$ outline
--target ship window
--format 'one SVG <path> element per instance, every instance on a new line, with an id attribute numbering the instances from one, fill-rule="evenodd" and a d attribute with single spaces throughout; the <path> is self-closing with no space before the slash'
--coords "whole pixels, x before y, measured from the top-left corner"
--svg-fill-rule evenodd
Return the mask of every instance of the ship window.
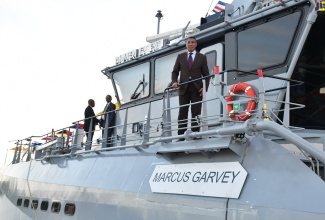
<path id="1" fill-rule="evenodd" d="M 295 32 L 298 26 L 299 20 L 301 16 L 301 11 L 296 12 L 282 17 L 238 32 L 238 69 L 243 70 L 255 70 L 259 68 L 264 68 L 277 65 L 280 65 L 284 63 L 287 57 L 291 44 L 293 41 Z"/>
<path id="2" fill-rule="evenodd" d="M 38 200 L 32 200 L 31 207 L 32 209 L 36 210 L 38 206 Z"/>
<path id="3" fill-rule="evenodd" d="M 176 59 L 178 54 L 181 53 L 185 52 L 187 50 L 184 50 L 177 53 L 172 54 L 156 59 L 155 64 L 155 94 L 162 93 L 168 87 L 171 82 L 171 73 L 173 69 Z"/>
<path id="4" fill-rule="evenodd" d="M 29 205 L 29 199 L 25 199 L 24 202 L 23 206 L 26 207 L 30 206 Z"/>
<path id="5" fill-rule="evenodd" d="M 43 211 L 47 211 L 48 210 L 49 202 L 47 201 L 42 201 L 41 206 L 41 210 Z"/>
<path id="6" fill-rule="evenodd" d="M 21 206 L 22 204 L 22 199 L 20 197 L 17 201 L 17 206 Z"/>
<path id="7" fill-rule="evenodd" d="M 113 74 L 113 79 L 117 90 L 117 94 L 121 104 L 127 103 L 131 101 L 145 97 L 149 96 L 149 84 L 150 80 L 149 76 L 150 66 L 148 62 L 120 71 Z"/>
<path id="8" fill-rule="evenodd" d="M 64 212 L 66 215 L 70 215 L 70 216 L 74 215 L 75 211 L 75 204 L 69 203 L 68 202 L 65 206 Z"/>
<path id="9" fill-rule="evenodd" d="M 302 127 L 308 129 L 318 129 L 325 130 L 325 87 L 325 44 L 321 43 L 325 38 L 324 26 L 325 22 L 325 13 L 323 13 L 318 15 L 316 22 L 312 26 L 305 43 L 292 76 L 292 79 L 304 82 L 302 85 L 296 86 L 292 86 L 290 92 L 290 102 L 297 103 L 305 106 L 305 108 L 301 108 L 290 111 L 290 125 L 297 127 Z"/>
<path id="10" fill-rule="evenodd" d="M 52 205 L 51 211 L 54 213 L 59 213 L 60 212 L 61 204 L 60 202 L 53 202 Z"/>

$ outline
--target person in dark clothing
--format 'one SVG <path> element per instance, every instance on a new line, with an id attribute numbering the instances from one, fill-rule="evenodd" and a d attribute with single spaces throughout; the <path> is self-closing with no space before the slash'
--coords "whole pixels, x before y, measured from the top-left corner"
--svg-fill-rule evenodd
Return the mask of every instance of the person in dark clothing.
<path id="1" fill-rule="evenodd" d="M 93 108 L 95 106 L 95 102 L 93 99 L 89 99 L 88 101 L 88 105 L 84 112 L 84 118 L 85 116 L 84 125 L 84 131 L 86 132 L 87 138 L 87 142 L 90 142 L 90 150 L 91 148 L 91 143 L 93 138 L 94 132 L 96 125 L 100 122 L 95 116 L 94 118 L 95 114 Z M 90 138 L 88 137 L 88 133 L 91 132 Z M 92 126 L 90 126 L 91 122 L 91 118 L 92 120 Z"/>
<path id="2" fill-rule="evenodd" d="M 106 147 L 111 147 L 112 145 L 111 141 L 113 133 L 114 133 L 115 119 L 115 115 L 116 105 L 111 102 L 112 98 L 110 95 L 107 95 L 106 97 L 106 101 L 107 103 L 103 111 L 103 113 L 100 120 L 100 125 L 103 129 L 102 133 L 103 137 L 103 140 L 106 139 Z M 104 137 L 104 135 L 106 122 L 107 120 L 107 137 Z"/>
<path id="3" fill-rule="evenodd" d="M 196 39 L 193 37 L 189 37 L 186 43 L 187 52 L 179 54 L 177 58 L 171 75 L 172 83 L 172 88 L 178 88 L 179 100 L 179 105 L 180 105 L 178 117 L 178 135 L 184 134 L 187 128 L 187 122 L 189 105 L 186 105 L 191 103 L 192 122 L 191 123 L 192 131 L 197 132 L 200 130 L 196 121 L 195 117 L 201 114 L 201 103 L 195 103 L 202 101 L 203 88 L 203 84 L 201 80 L 186 84 L 180 86 L 180 84 L 203 77 L 209 75 L 209 71 L 207 63 L 207 57 L 204 55 L 196 51 L 197 43 Z M 210 81 L 206 78 L 206 88 L 207 90 Z M 182 141 L 185 139 L 180 139 L 177 141 Z M 178 77 L 180 74 L 179 81 L 178 83 Z"/>

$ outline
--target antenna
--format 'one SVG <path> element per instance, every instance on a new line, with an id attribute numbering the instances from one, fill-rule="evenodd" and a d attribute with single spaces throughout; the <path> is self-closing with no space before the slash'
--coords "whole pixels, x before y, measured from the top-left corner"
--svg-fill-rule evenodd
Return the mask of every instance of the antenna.
<path id="1" fill-rule="evenodd" d="M 189 21 L 185 27 L 182 32 L 182 38 L 185 38 L 185 33 L 191 21 Z"/>
<path id="2" fill-rule="evenodd" d="M 163 15 L 161 12 L 161 10 L 158 10 L 156 16 L 154 16 L 158 18 L 158 25 L 157 30 L 157 34 L 159 34 L 160 24 L 160 20 L 162 19 Z"/>
<path id="3" fill-rule="evenodd" d="M 213 2 L 213 0 L 212 0 L 207 12 L 205 16 L 206 18 L 208 14 L 211 9 L 211 6 Z"/>

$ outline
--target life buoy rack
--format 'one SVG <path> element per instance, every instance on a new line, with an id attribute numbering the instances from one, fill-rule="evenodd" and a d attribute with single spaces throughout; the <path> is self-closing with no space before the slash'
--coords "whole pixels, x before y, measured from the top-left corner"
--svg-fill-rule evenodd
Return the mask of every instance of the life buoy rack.
<path id="1" fill-rule="evenodd" d="M 256 97 L 255 93 L 252 87 L 248 84 L 243 82 L 239 82 L 231 87 L 226 98 L 226 102 L 230 102 L 232 101 L 234 96 L 233 95 L 241 91 L 241 92 L 245 92 L 247 96 L 254 98 Z M 255 109 L 256 105 L 256 101 L 254 100 L 253 100 L 248 101 L 248 102 L 246 110 L 238 114 L 238 120 L 240 121 L 244 121 L 248 119 L 251 115 L 251 112 Z M 236 120 L 236 115 L 234 111 L 233 110 L 233 105 L 231 104 L 227 104 L 229 116 L 230 116 L 232 120 Z"/>

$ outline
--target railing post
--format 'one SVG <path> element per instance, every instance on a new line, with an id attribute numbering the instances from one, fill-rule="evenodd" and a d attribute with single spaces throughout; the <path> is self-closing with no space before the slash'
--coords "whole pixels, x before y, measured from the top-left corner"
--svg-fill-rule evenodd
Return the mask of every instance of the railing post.
<path id="1" fill-rule="evenodd" d="M 20 161 L 21 154 L 22 146 L 22 139 L 20 142 L 20 147 L 18 153 L 17 160 L 16 158 L 16 163 L 19 163 Z"/>
<path id="2" fill-rule="evenodd" d="M 258 72 L 259 82 L 259 98 L 258 96 L 259 101 L 257 107 L 258 105 L 258 115 L 263 121 L 263 113 L 267 111 L 267 109 L 265 109 L 265 90 L 264 81 L 264 77 L 262 69 L 258 69 L 257 72 Z"/>
<path id="3" fill-rule="evenodd" d="M 121 145 L 123 145 L 121 146 L 126 145 L 126 141 L 127 127 L 128 110 L 128 107 L 126 110 L 124 123 L 123 128 L 121 140 Z"/>
<path id="4" fill-rule="evenodd" d="M 225 99 L 218 90 L 222 91 L 222 84 L 221 75 L 219 70 L 219 66 L 215 66 L 214 72 L 215 76 L 214 81 L 215 87 L 215 91 L 216 95 L 219 99 L 221 101 L 222 107 L 222 111 L 223 116 L 220 118 L 220 122 L 223 122 L 225 126 L 228 120 L 229 122 L 229 116 L 228 112 L 227 103 Z M 224 72 L 225 75 L 228 72 Z"/>
<path id="5" fill-rule="evenodd" d="M 68 130 L 67 137 L 66 146 L 68 147 L 69 146 L 70 136 L 70 126 Z"/>
<path id="6" fill-rule="evenodd" d="M 78 138 L 79 132 L 78 133 L 79 128 L 78 124 L 80 123 L 77 123 L 76 126 L 76 130 L 73 142 L 73 146 L 76 147 L 77 147 L 78 142 Z"/>
<path id="7" fill-rule="evenodd" d="M 108 120 L 107 116 L 108 118 L 108 113 L 105 113 L 104 117 L 105 117 L 104 133 L 102 139 L 102 148 L 106 148 L 107 147 L 107 143 L 108 137 L 107 138 L 108 130 Z"/>
<path id="8" fill-rule="evenodd" d="M 17 141 L 16 144 L 16 148 L 14 154 L 13 161 L 12 159 L 12 164 L 15 164 L 16 162 L 17 153 L 18 149 L 19 141 Z"/>
<path id="9" fill-rule="evenodd" d="M 290 103 L 289 105 L 290 101 L 290 81 L 287 81 L 287 85 L 286 89 L 285 100 L 284 112 L 283 123 L 286 127 L 289 127 L 290 123 Z"/>
<path id="10" fill-rule="evenodd" d="M 91 149 L 91 145 L 92 143 L 91 139 L 92 133 L 93 132 L 92 129 L 93 118 L 91 118 L 90 123 L 89 129 L 88 132 L 85 146 L 85 150 L 87 151 Z"/>
<path id="11" fill-rule="evenodd" d="M 150 128 L 151 112 L 151 103 L 150 101 L 149 105 L 147 117 L 146 121 L 146 125 L 144 129 L 145 129 L 144 132 L 142 146 L 144 148 L 148 148 L 144 145 L 148 142 L 149 142 L 150 132 Z"/>
<path id="12" fill-rule="evenodd" d="M 200 130 L 204 131 L 207 131 L 208 130 L 207 115 L 207 110 L 206 93 L 206 80 L 203 80 L 203 85 L 202 102 L 201 119 L 202 127 L 201 125 L 202 129 Z"/>
<path id="13" fill-rule="evenodd" d="M 163 106 L 163 122 L 162 135 L 163 137 L 167 137 L 172 135 L 171 128 L 171 121 L 170 104 L 170 99 L 169 90 L 167 90 L 166 99 L 164 95 Z M 164 143 L 170 142 L 172 141 L 167 141 Z M 163 142 L 162 143 L 163 145 Z"/>
<path id="14" fill-rule="evenodd" d="M 31 143 L 32 139 L 30 137 L 28 147 L 28 151 L 26 161 L 30 161 L 31 159 Z"/>

